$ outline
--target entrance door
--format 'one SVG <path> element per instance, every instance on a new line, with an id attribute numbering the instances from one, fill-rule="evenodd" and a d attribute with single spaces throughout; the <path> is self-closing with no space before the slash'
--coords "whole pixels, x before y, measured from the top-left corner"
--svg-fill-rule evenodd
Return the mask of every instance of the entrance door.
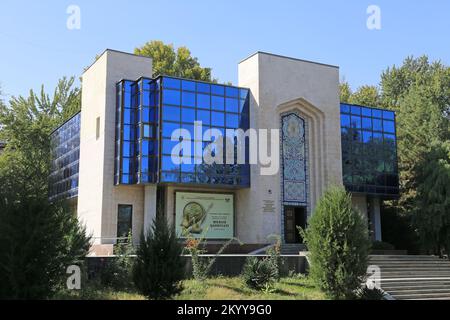
<path id="1" fill-rule="evenodd" d="M 298 231 L 297 227 L 306 228 L 306 207 L 300 207 L 284 206 L 285 226 L 285 243 L 303 243 L 303 240 L 300 235 Z"/>

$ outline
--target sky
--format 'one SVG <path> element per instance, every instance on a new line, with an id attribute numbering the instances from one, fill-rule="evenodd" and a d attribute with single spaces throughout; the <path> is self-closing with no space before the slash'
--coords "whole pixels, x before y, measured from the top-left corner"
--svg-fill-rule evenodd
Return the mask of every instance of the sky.
<path id="1" fill-rule="evenodd" d="M 262 51 L 339 66 L 341 79 L 348 81 L 353 89 L 365 84 L 377 85 L 382 71 L 393 65 L 399 65 L 408 56 L 428 55 L 432 60 L 439 60 L 450 65 L 450 0 L 415 1 L 411 0 L 314 0 L 279 1 L 249 0 L 178 0 L 165 1 L 153 0 L 114 1 L 50 0 L 38 1 L 0 0 L 0 85 L 4 101 L 12 96 L 27 95 L 30 89 L 39 90 L 43 83 L 47 91 L 52 92 L 58 79 L 64 76 L 80 76 L 84 68 L 91 64 L 96 55 L 109 48 L 128 52 L 150 40 L 160 40 L 177 46 L 187 46 L 202 65 L 213 68 L 213 76 L 221 82 L 231 82 L 237 85 L 237 63 L 257 51 Z M 376 5 L 380 11 L 380 29 L 368 29 L 367 20 L 374 17 L 366 12 L 370 5 Z M 80 11 L 80 28 L 67 28 L 67 21 L 74 16 L 66 11 L 70 5 L 77 5 Z"/>

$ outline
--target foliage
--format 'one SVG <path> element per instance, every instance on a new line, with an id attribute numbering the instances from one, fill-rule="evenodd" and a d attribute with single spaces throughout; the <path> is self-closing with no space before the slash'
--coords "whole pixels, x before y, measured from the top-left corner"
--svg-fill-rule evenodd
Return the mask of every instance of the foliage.
<path id="1" fill-rule="evenodd" d="M 239 241 L 238 239 L 232 238 L 225 242 L 214 256 L 210 258 L 200 256 L 206 252 L 205 247 L 205 238 L 196 239 L 189 235 L 188 234 L 186 241 L 185 248 L 189 253 L 191 255 L 193 272 L 194 279 L 202 283 L 208 276 L 214 264 L 217 259 L 226 249 L 234 240 Z"/>
<path id="2" fill-rule="evenodd" d="M 258 259 L 255 255 L 247 258 L 246 262 L 243 268 L 242 275 L 244 281 L 246 285 L 250 288 L 258 290 L 266 290 L 266 292 L 276 283 L 279 278 L 279 274 L 277 266 L 270 258 L 266 258 Z"/>
<path id="3" fill-rule="evenodd" d="M 344 80 L 345 81 L 340 82 L 340 102 L 345 103 L 350 103 L 350 98 L 352 94 L 352 91 L 350 86 L 348 82 Z"/>
<path id="4" fill-rule="evenodd" d="M 300 230 L 309 250 L 310 274 L 312 278 L 316 283 L 326 294 L 335 299 L 350 298 L 354 297 L 354 292 L 362 283 L 366 274 L 369 249 L 370 245 L 367 227 L 360 213 L 352 208 L 351 196 L 342 188 L 332 186 L 319 201 L 309 222 L 309 226 L 306 231 Z"/>
<path id="5" fill-rule="evenodd" d="M 153 40 L 134 50 L 134 54 L 151 57 L 153 60 L 153 71 L 155 75 L 166 75 L 205 81 L 212 81 L 211 74 L 211 68 L 203 68 L 198 61 L 198 58 L 192 56 L 190 50 L 186 47 L 180 47 L 175 50 L 172 44 L 166 44 L 161 41 Z"/>
<path id="6" fill-rule="evenodd" d="M 357 291 L 357 295 L 358 299 L 363 300 L 384 300 L 384 292 L 378 288 L 369 289 L 367 286 L 365 286 Z"/>
<path id="7" fill-rule="evenodd" d="M 395 246 L 387 242 L 381 241 L 373 241 L 372 244 L 371 249 L 374 250 L 395 250 Z"/>
<path id="8" fill-rule="evenodd" d="M 181 282 L 185 275 L 185 266 L 181 256 L 182 252 L 182 246 L 178 241 L 174 228 L 169 227 L 165 218 L 163 215 L 158 215 L 153 221 L 152 226 L 145 235 L 141 236 L 140 246 L 137 251 L 137 258 L 133 268 L 133 280 L 138 291 L 148 298 L 157 299 L 168 299 L 181 292 L 182 288 Z"/>
<path id="9" fill-rule="evenodd" d="M 422 182 L 418 187 L 417 192 L 417 199 L 414 220 L 416 226 L 423 246 L 427 251 L 436 254 L 441 255 L 450 253 L 450 140 L 442 143 L 432 143 L 430 148 L 419 168 L 417 179 Z"/>
<path id="10" fill-rule="evenodd" d="M 103 286 L 110 287 L 116 290 L 124 290 L 129 288 L 133 286 L 132 277 L 132 269 L 134 261 L 132 255 L 136 254 L 132 242 L 131 231 L 128 236 L 126 241 L 116 243 L 114 251 L 115 257 L 109 260 L 109 261 L 101 271 L 100 276 L 100 281 Z"/>
<path id="11" fill-rule="evenodd" d="M 379 90 L 376 86 L 372 86 L 366 85 L 359 87 L 354 93 L 352 90 L 348 82 L 344 81 L 340 83 L 340 101 L 343 103 L 347 103 L 368 106 L 375 107 L 379 106 L 381 102 L 381 98 Z"/>
<path id="12" fill-rule="evenodd" d="M 76 264 L 80 265 L 90 246 L 85 229 L 80 226 L 77 220 L 68 209 L 59 204 L 50 204 L 44 199 L 37 199 L 29 198 L 11 202 L 12 197 L 6 195 L 2 193 L 0 197 L 0 284 L 0 298 L 7 299 L 44 299 L 52 296 L 56 290 L 64 284 L 67 277 L 65 273 L 68 266 Z"/>
<path id="13" fill-rule="evenodd" d="M 48 178 L 50 170 L 50 132 L 65 119 L 74 108 L 79 107 L 79 89 L 73 89 L 73 78 L 69 79 L 64 78 L 59 82 L 52 99 L 47 95 L 42 87 L 40 96 L 31 91 L 28 98 L 21 97 L 13 98 L 8 105 L 0 104 L 0 122 L 2 126 L 0 133 L 0 140 L 7 141 L 7 146 L 0 156 L 0 279 L 1 285 L 0 296 L 4 298 L 17 299 L 41 299 L 51 297 L 67 276 L 65 272 L 69 265 L 81 263 L 81 259 L 87 254 L 89 247 L 89 239 L 66 203 L 49 203 L 48 198 Z"/>
<path id="14" fill-rule="evenodd" d="M 267 254 L 269 255 L 269 259 L 274 266 L 275 266 L 277 274 L 276 277 L 277 282 L 281 277 L 281 270 L 283 263 L 283 261 L 281 257 L 281 237 L 278 235 L 273 235 L 269 238 L 273 238 L 275 239 L 275 243 L 267 250 Z"/>

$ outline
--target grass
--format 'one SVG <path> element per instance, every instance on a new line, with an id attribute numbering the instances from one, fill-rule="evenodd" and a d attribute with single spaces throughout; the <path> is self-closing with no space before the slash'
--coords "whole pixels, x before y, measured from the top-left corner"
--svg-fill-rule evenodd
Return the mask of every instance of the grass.
<path id="1" fill-rule="evenodd" d="M 194 280 L 187 280 L 183 282 L 184 288 L 181 294 L 174 298 L 178 300 L 322 300 L 326 297 L 320 290 L 316 288 L 308 278 L 304 277 L 295 277 L 283 278 L 269 291 L 258 291 L 247 288 L 240 277 L 217 277 L 211 278 L 202 283 Z M 146 299 L 141 295 L 131 291 L 117 291 L 110 289 L 89 288 L 79 291 L 63 291 L 58 293 L 55 299 L 81 299 L 104 300 L 141 300 Z"/>

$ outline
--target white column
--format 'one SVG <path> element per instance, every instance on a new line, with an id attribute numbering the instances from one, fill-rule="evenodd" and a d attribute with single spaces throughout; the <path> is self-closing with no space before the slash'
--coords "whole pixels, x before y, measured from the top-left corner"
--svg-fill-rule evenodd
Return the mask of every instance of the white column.
<path id="1" fill-rule="evenodd" d="M 146 234 L 150 227 L 151 229 L 152 223 L 153 221 L 156 216 L 157 208 L 157 196 L 156 198 L 157 190 L 157 186 L 155 185 L 147 185 L 145 186 L 144 195 L 144 234 Z"/>
<path id="2" fill-rule="evenodd" d="M 381 225 L 380 204 L 380 199 L 378 198 L 372 198 L 371 201 L 371 220 L 373 225 L 374 231 L 375 240 L 378 241 L 382 241 Z"/>

